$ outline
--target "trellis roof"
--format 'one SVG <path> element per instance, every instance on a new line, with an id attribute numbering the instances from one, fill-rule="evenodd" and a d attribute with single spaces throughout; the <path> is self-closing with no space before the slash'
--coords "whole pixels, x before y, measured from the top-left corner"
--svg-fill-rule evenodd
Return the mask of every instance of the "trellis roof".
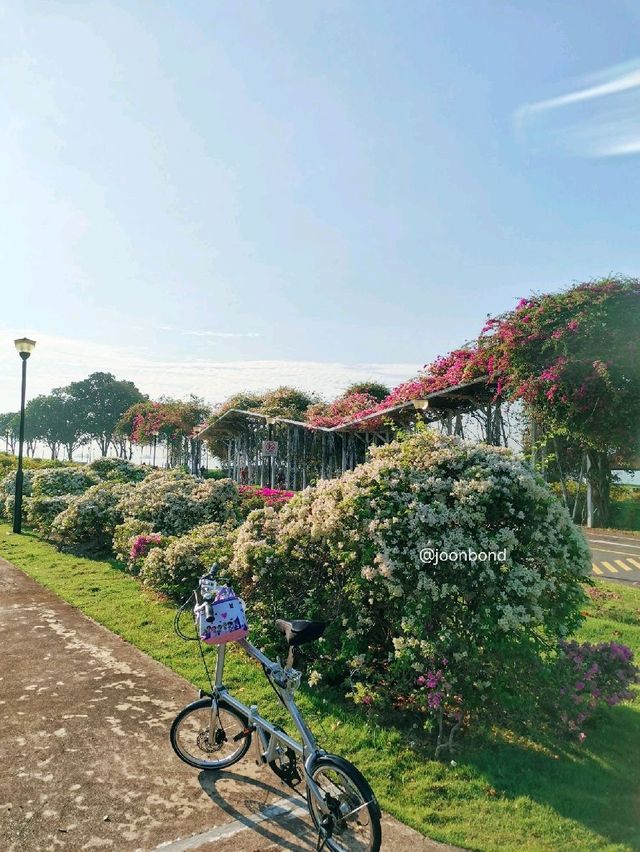
<path id="1" fill-rule="evenodd" d="M 486 375 L 474 380 L 427 394 L 423 398 L 411 400 L 363 415 L 354 417 L 333 427 L 316 426 L 305 422 L 283 417 L 270 416 L 259 412 L 232 408 L 225 412 L 195 435 L 201 439 L 215 432 L 237 433 L 246 427 L 248 421 L 265 424 L 276 423 L 322 433 L 338 433 L 352 430 L 359 427 L 366 432 L 367 421 L 374 423 L 381 418 L 390 418 L 399 423 L 420 411 L 427 420 L 436 420 L 447 414 L 452 414 L 470 410 L 491 401 L 495 394 L 495 388 Z"/>

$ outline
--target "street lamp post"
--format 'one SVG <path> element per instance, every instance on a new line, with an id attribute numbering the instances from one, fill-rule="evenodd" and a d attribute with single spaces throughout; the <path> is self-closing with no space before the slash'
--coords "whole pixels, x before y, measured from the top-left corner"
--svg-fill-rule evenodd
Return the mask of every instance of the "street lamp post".
<path id="1" fill-rule="evenodd" d="M 13 533 L 21 534 L 22 516 L 23 476 L 23 456 L 25 409 L 26 379 L 26 372 L 27 360 L 35 347 L 36 342 L 25 337 L 14 341 L 17 350 L 22 360 L 22 373 L 19 441 L 18 463 L 16 476 L 13 527 Z"/>

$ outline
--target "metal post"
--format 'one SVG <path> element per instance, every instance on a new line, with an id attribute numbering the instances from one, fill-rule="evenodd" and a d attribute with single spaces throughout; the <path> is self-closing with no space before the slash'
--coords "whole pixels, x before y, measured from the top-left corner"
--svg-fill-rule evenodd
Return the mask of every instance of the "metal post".
<path id="1" fill-rule="evenodd" d="M 269 474 L 270 488 L 274 490 L 274 459 L 273 455 L 269 455 Z M 268 440 L 271 441 L 273 440 L 273 423 L 269 421 L 268 428 Z"/>
<path id="2" fill-rule="evenodd" d="M 20 353 L 22 360 L 21 408 L 20 413 L 19 442 L 18 464 L 16 476 L 14 510 L 13 533 L 21 534 L 22 516 L 23 476 L 23 453 L 24 433 L 25 415 L 26 371 L 28 354 Z"/>
<path id="3" fill-rule="evenodd" d="M 586 455 L 586 490 L 587 512 L 587 528 L 593 528 L 593 501 L 591 477 L 590 478 L 591 461 L 588 452 Z"/>

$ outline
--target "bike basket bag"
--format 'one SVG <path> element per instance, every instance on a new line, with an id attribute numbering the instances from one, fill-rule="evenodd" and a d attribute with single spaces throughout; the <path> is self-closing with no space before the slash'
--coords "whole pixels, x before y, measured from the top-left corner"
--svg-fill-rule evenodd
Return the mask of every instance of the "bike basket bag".
<path id="1" fill-rule="evenodd" d="M 237 641 L 247 636 L 248 628 L 243 601 L 237 597 L 231 588 L 227 586 L 221 586 L 217 591 L 214 598 L 194 607 L 194 617 L 199 638 L 207 644 L 222 644 L 232 641 Z"/>

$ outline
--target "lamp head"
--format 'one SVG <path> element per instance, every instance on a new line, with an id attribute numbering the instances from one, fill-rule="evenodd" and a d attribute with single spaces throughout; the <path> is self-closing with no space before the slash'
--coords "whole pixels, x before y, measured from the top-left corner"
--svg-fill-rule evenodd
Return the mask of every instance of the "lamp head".
<path id="1" fill-rule="evenodd" d="M 34 350 L 36 343 L 34 340 L 24 337 L 14 341 L 15 346 L 20 356 L 24 360 L 26 360 Z"/>
<path id="2" fill-rule="evenodd" d="M 412 402 L 415 409 L 420 411 L 424 411 L 428 409 L 429 405 L 428 400 L 424 399 L 414 399 Z"/>

